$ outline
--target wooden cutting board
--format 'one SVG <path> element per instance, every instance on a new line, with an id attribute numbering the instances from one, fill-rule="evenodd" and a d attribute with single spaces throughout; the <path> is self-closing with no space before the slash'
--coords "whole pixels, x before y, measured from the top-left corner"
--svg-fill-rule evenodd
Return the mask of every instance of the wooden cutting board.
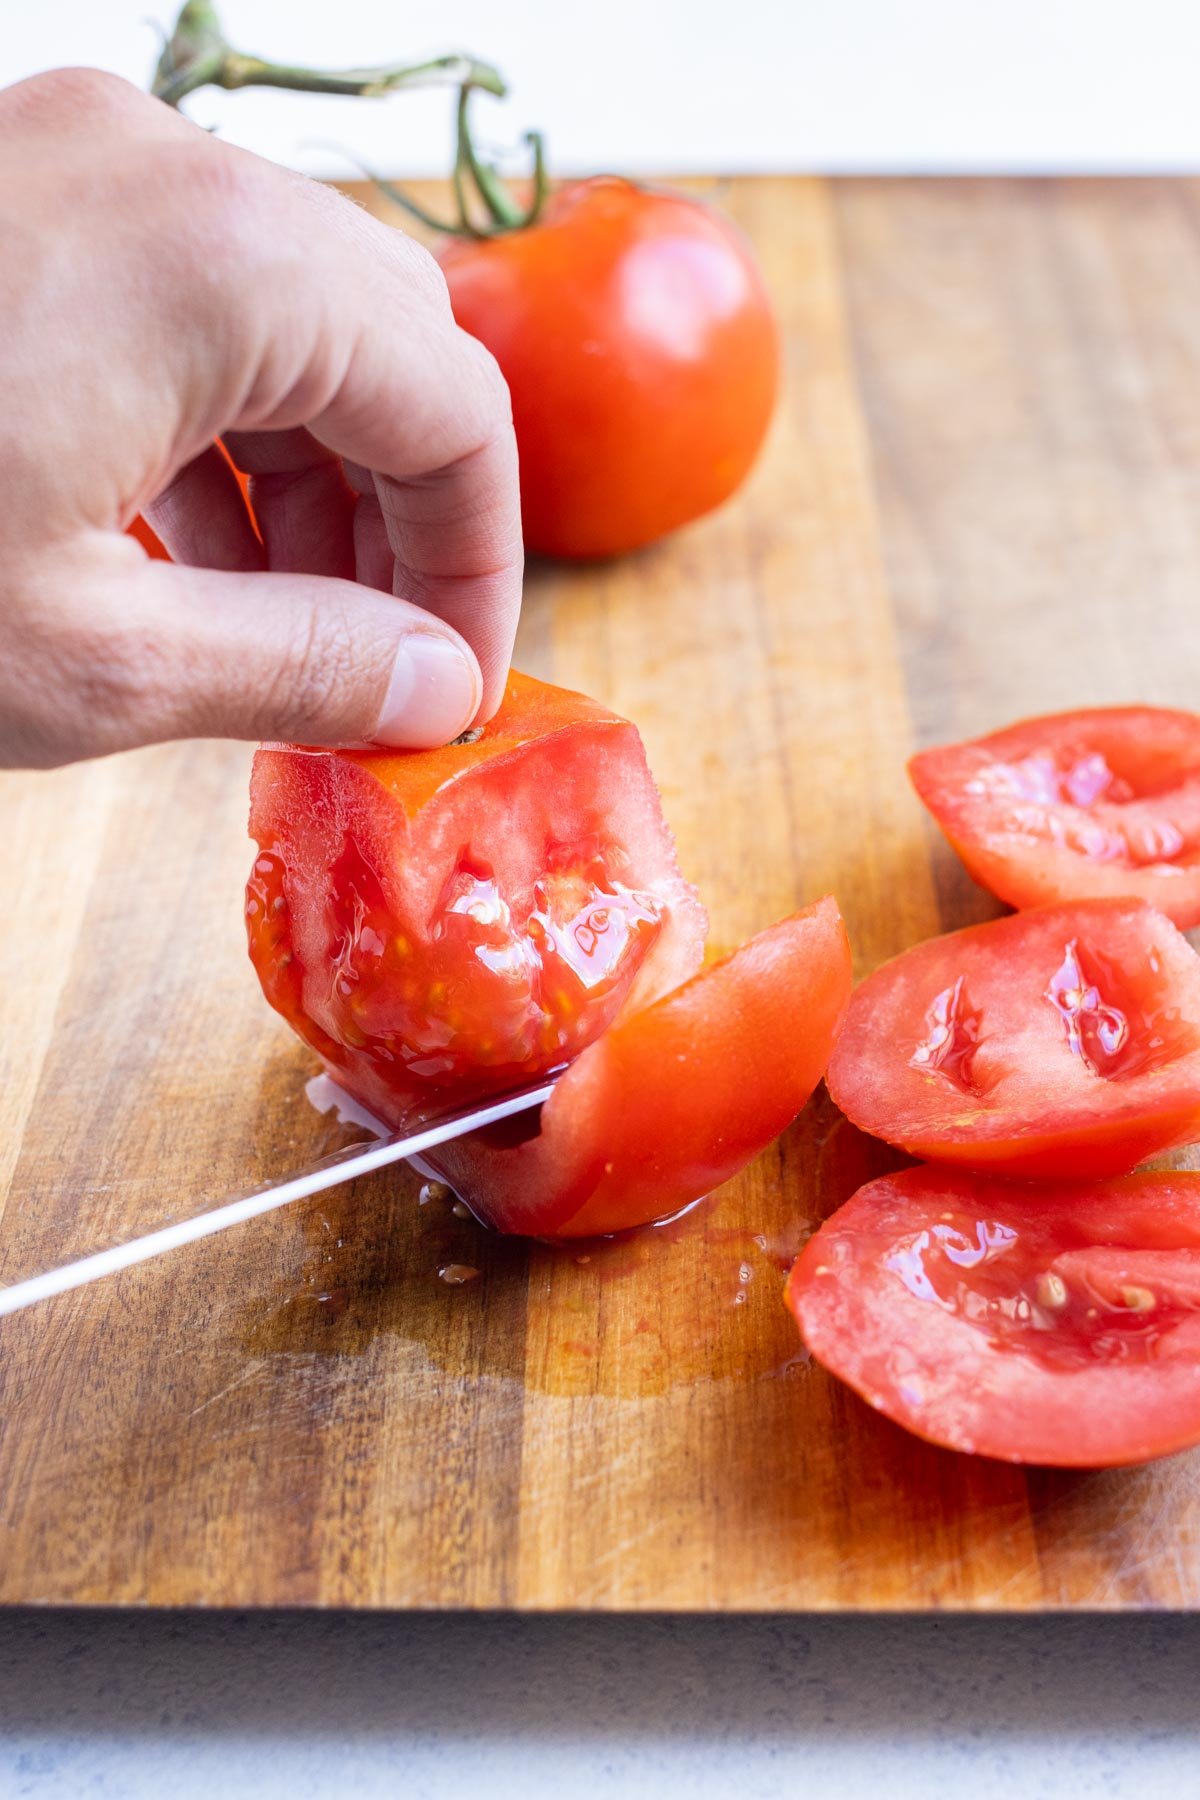
<path id="1" fill-rule="evenodd" d="M 437 1200 L 421 1207 L 409 1172 L 369 1179 L 0 1324 L 0 1599 L 18 1601 L 447 1607 L 740 1609 L 1142 1607 L 1200 1601 L 1200 1454 L 1117 1474 L 1025 1472 L 933 1450 L 882 1421 L 804 1358 L 781 1300 L 784 1265 L 815 1222 L 893 1159 L 844 1123 L 821 1095 L 770 1153 L 680 1225 L 613 1246 L 566 1252 L 493 1238 Z M 686 871 L 702 889 L 722 948 L 831 888 L 841 899 L 862 973 L 921 937 L 993 914 L 910 796 L 903 765 L 913 746 L 989 728 L 1035 710 L 1114 700 L 1200 704 L 1200 194 L 1195 183 L 847 182 L 740 181 L 721 193 L 762 254 L 785 326 L 789 384 L 767 456 L 739 501 L 663 546 L 610 566 L 531 570 L 519 659 L 531 672 L 590 691 L 640 723 Z M 10 1281 L 304 1164 L 338 1138 L 303 1096 L 312 1063 L 261 1001 L 242 948 L 247 747 L 182 744 L 61 772 L 3 777 L 0 892 L 0 1279 Z M 451 1260 L 481 1271 L 459 1288 L 438 1279 Z"/>

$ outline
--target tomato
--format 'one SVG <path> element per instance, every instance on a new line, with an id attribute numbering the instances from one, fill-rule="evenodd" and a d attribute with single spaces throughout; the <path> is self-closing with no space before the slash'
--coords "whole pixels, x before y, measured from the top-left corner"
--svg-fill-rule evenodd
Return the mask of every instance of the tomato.
<path id="1" fill-rule="evenodd" d="M 1021 913 L 924 942 L 875 971 L 856 991 L 827 1075 L 831 1096 L 854 1123 L 918 1156 L 1035 1176 L 1090 1176 L 1125 1172 L 1152 1154 L 1200 1138 L 1200 960 L 1174 926 L 1146 903 L 1133 900 L 1097 900 Z"/>
<path id="2" fill-rule="evenodd" d="M 773 410 L 778 382 L 778 335 L 761 273 L 743 237 L 717 211 L 686 197 L 600 177 L 560 189 L 536 225 L 482 241 L 453 240 L 439 251 L 456 320 L 493 352 L 509 384 L 520 457 L 524 534 L 528 549 L 565 558 L 607 556 L 645 545 L 719 505 L 741 484 L 758 454 Z"/>
<path id="3" fill-rule="evenodd" d="M 672 1215 L 730 1178 L 782 1131 L 803 1107 L 822 1075 L 850 993 L 852 959 L 835 900 L 827 898 L 772 927 L 650 1006 L 620 1021 L 577 1057 L 541 1110 L 538 1133 L 523 1139 L 526 1121 L 514 1121 L 442 1146 L 427 1159 L 486 1222 L 506 1231 L 560 1237 L 602 1235 Z"/>
<path id="4" fill-rule="evenodd" d="M 1016 907 L 1112 895 L 1134 895 L 1150 901 L 1182 928 L 1200 924 L 1200 714 L 1141 707 L 1077 711 L 1030 719 L 993 735 L 923 752 L 909 764 L 913 785 L 977 881 Z"/>
<path id="5" fill-rule="evenodd" d="M 393 1125 L 528 1082 L 571 1059 L 614 1020 L 624 1005 L 644 1004 L 692 973 L 702 955 L 705 921 L 699 901 L 680 875 L 637 729 L 587 698 L 513 674 L 500 710 L 474 741 L 422 753 L 328 751 L 273 744 L 257 752 L 252 779 L 251 832 L 259 844 L 246 902 L 251 956 L 267 997 L 352 1092 Z"/>
<path id="6" fill-rule="evenodd" d="M 171 560 L 165 547 L 143 516 L 137 515 L 128 528 L 128 534 L 137 540 L 151 558 L 158 560 Z"/>
<path id="7" fill-rule="evenodd" d="M 860 1189 L 810 1240 L 791 1272 L 786 1297 L 812 1356 L 891 1419 L 936 1444 L 1016 1462 L 1091 1467 L 1140 1462 L 1200 1443 L 1200 1175 L 1143 1173 L 1106 1182 L 1038 1187 L 920 1166 L 884 1177 Z"/>

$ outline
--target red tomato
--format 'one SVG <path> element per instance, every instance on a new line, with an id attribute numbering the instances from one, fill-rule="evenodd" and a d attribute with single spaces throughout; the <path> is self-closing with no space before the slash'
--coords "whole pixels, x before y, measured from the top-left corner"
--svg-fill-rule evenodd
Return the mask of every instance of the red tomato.
<path id="1" fill-rule="evenodd" d="M 144 517 L 138 514 L 127 529 L 129 534 L 139 542 L 151 558 L 158 560 L 171 560 L 165 547 Z"/>
<path id="2" fill-rule="evenodd" d="M 1089 1467 L 1146 1461 L 1200 1443 L 1200 1175 L 1142 1173 L 1092 1185 L 1031 1187 L 944 1169 L 911 1168 L 866 1185 L 816 1232 L 792 1270 L 786 1297 L 812 1355 L 890 1418 L 936 1444 L 1011 1461 Z"/>
<path id="3" fill-rule="evenodd" d="M 719 505 L 741 484 L 757 456 L 773 410 L 778 382 L 778 338 L 762 275 L 747 244 L 728 220 L 701 202 L 600 177 L 559 190 L 537 225 L 480 242 L 453 240 L 439 252 L 457 322 L 492 350 L 510 386 L 520 458 L 525 542 L 531 550 L 562 557 L 597 557 L 628 551 L 662 536 Z"/>
<path id="4" fill-rule="evenodd" d="M 260 847 L 246 894 L 250 952 L 267 997 L 352 1091 L 391 1124 L 525 1083 L 578 1055 L 629 1004 L 644 1004 L 689 975 L 700 961 L 706 920 L 693 890 L 681 879 L 637 730 L 590 699 L 513 674 L 501 710 L 475 741 L 427 753 L 345 752 L 267 745 L 255 756 L 250 828 Z"/>
<path id="5" fill-rule="evenodd" d="M 1182 928 L 1200 924 L 1200 714 L 1130 706 L 1073 712 L 1031 719 L 993 735 L 924 752 L 908 765 L 915 788 L 973 875 L 983 885 L 1016 907 L 1113 895 L 1134 895 L 1150 901 Z"/>
<path id="6" fill-rule="evenodd" d="M 1036 1176 L 1091 1176 L 1124 1172 L 1154 1153 L 1200 1138 L 1200 960 L 1176 928 L 1143 901 L 1098 900 L 1022 913 L 924 942 L 874 972 L 854 994 L 828 1073 L 829 1093 L 854 1124 L 921 1157 Z"/>
<path id="7" fill-rule="evenodd" d="M 442 1146 L 427 1158 L 485 1221 L 505 1231 L 560 1237 L 598 1236 L 670 1216 L 730 1178 L 784 1129 L 805 1104 L 823 1072 L 850 993 L 852 959 L 835 900 L 827 898 L 772 927 L 645 1010 L 623 1018 L 572 1063 L 541 1112 L 539 1132 L 521 1142 L 523 1125 L 503 1126 Z"/>

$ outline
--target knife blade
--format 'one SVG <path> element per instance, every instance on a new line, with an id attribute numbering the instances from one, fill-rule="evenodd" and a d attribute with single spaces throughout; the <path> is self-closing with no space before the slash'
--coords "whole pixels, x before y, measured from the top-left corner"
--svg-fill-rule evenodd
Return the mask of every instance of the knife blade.
<path id="1" fill-rule="evenodd" d="M 276 1209 L 423 1152 L 438 1145 L 544 1103 L 553 1091 L 553 1080 L 534 1088 L 508 1094 L 483 1106 L 459 1109 L 414 1132 L 395 1134 L 365 1146 L 358 1144 L 339 1151 L 298 1175 L 233 1198 L 219 1206 L 134 1239 L 0 1289 L 0 1316 L 14 1313 L 39 1302 L 222 1231 Z"/>

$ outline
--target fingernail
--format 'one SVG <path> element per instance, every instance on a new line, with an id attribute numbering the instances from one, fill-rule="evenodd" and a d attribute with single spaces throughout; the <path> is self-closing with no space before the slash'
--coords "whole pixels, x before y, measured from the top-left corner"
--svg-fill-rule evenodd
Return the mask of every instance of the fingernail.
<path id="1" fill-rule="evenodd" d="M 470 725 L 481 700 L 479 676 L 472 659 L 450 640 L 429 632 L 415 631 L 401 640 L 375 734 L 375 741 L 397 748 L 434 748 L 448 743 Z"/>

